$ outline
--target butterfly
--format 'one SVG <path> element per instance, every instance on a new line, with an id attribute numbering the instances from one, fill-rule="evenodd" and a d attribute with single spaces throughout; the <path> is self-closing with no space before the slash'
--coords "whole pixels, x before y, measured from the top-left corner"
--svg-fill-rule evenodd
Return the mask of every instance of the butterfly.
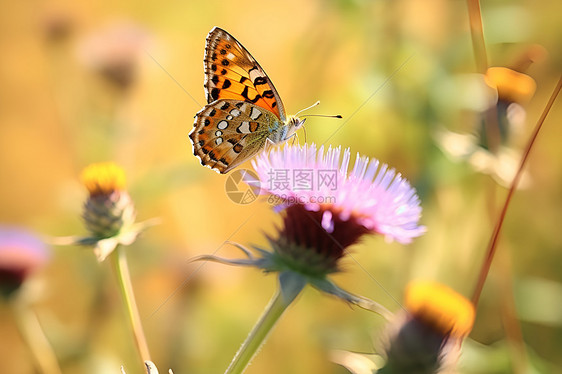
<path id="1" fill-rule="evenodd" d="M 263 150 L 267 143 L 279 144 L 292 137 L 299 128 L 303 126 L 305 119 L 286 115 L 282 101 L 272 82 L 263 69 L 247 50 L 228 32 L 215 26 L 206 37 L 204 64 L 205 77 L 204 86 L 208 104 L 203 107 L 195 116 L 194 127 L 189 136 L 193 146 L 194 155 L 201 159 L 201 164 L 224 174 L 230 171 Z"/>

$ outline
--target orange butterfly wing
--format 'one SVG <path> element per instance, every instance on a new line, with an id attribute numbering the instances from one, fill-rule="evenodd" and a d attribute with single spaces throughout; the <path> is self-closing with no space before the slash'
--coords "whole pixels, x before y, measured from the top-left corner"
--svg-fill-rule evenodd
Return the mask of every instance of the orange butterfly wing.
<path id="1" fill-rule="evenodd" d="M 205 88 L 208 104 L 220 99 L 233 99 L 248 102 L 270 111 L 278 117 L 282 122 L 286 122 L 286 116 L 282 102 L 273 84 L 259 64 L 243 46 L 229 33 L 215 26 L 210 32 L 206 41 L 204 64 L 205 70 Z"/>

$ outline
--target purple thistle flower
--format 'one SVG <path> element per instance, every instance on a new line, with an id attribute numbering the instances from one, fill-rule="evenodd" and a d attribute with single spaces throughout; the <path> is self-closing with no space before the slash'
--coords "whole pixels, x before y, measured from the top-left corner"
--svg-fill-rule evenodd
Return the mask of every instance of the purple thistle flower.
<path id="1" fill-rule="evenodd" d="M 45 264 L 49 257 L 49 253 L 45 244 L 36 237 L 24 230 L 11 227 L 0 226 L 0 294 L 9 295 L 18 289 L 31 273 Z"/>
<path id="2" fill-rule="evenodd" d="M 353 169 L 349 174 L 350 149 L 345 150 L 342 157 L 341 148 L 329 149 L 325 153 L 323 146 L 318 150 L 313 145 L 289 146 L 259 155 L 252 163 L 258 175 L 257 181 L 251 173 L 245 173 L 244 181 L 271 195 L 269 199 L 282 214 L 283 222 L 276 238 L 268 237 L 272 250 L 254 246 L 252 251 L 238 244 L 232 243 L 243 252 L 246 258 L 236 259 L 223 259 L 212 254 L 199 256 L 193 260 L 213 261 L 233 265 L 255 267 L 267 273 L 278 273 L 279 289 L 262 316 L 236 355 L 227 372 L 242 372 L 277 320 L 307 285 L 357 306 L 372 311 L 390 320 L 392 313 L 373 300 L 347 292 L 330 280 L 328 275 L 339 271 L 338 261 L 346 254 L 346 248 L 358 242 L 364 234 L 383 234 L 387 240 L 408 243 L 426 231 L 418 223 L 421 213 L 420 201 L 411 185 L 392 169 L 373 160 L 358 155 Z"/>
<path id="3" fill-rule="evenodd" d="M 248 172 L 245 181 L 260 188 L 261 193 L 270 194 L 269 200 L 283 216 L 283 223 L 279 229 L 277 238 L 268 237 L 272 251 L 253 245 L 253 251 L 233 242 L 248 258 L 236 259 L 226 259 L 211 255 L 199 256 L 193 260 L 206 260 L 233 265 L 255 267 L 267 273 L 278 273 L 280 286 L 284 293 L 296 296 L 307 283 L 321 291 L 389 318 L 392 314 L 380 304 L 361 296 L 354 295 L 340 288 L 326 276 L 339 271 L 338 262 L 346 253 L 348 247 L 356 243 L 366 234 L 381 234 L 389 241 L 408 243 L 425 232 L 425 227 L 418 224 L 421 213 L 420 201 L 411 185 L 392 169 L 376 160 L 358 156 L 353 168 L 349 173 L 350 151 L 330 148 L 325 152 L 323 146 L 318 149 L 313 145 L 289 146 L 258 155 L 253 164 L 258 176 L 257 180 Z"/>
<path id="4" fill-rule="evenodd" d="M 375 159 L 371 159 L 357 155 L 353 168 L 349 173 L 350 150 L 346 149 L 342 156 L 341 148 L 329 148 L 325 153 L 322 145 L 319 150 L 313 145 L 287 146 L 282 149 L 275 149 L 268 153 L 262 153 L 253 161 L 253 165 L 259 176 L 262 191 L 278 198 L 277 209 L 286 211 L 288 215 L 295 216 L 288 208 L 299 205 L 320 223 L 325 231 L 335 237 L 343 236 L 336 228 L 346 222 L 345 231 L 352 233 L 356 238 L 341 238 L 345 242 L 354 243 L 363 233 L 376 233 L 384 235 L 387 241 L 395 241 L 405 244 L 424 233 L 426 229 L 418 224 L 421 213 L 420 201 L 413 187 L 393 169 Z"/>

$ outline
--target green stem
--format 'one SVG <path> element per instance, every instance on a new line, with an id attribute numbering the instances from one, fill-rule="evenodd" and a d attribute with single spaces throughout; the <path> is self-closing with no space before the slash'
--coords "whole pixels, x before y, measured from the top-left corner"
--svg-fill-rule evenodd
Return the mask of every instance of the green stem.
<path id="1" fill-rule="evenodd" d="M 121 246 L 117 246 L 111 256 L 113 265 L 117 278 L 122 299 L 127 309 L 127 314 L 130 321 L 137 349 L 144 366 L 144 361 L 151 361 L 149 350 L 142 326 L 140 316 L 133 291 L 125 252 Z"/>
<path id="2" fill-rule="evenodd" d="M 281 273 L 279 277 L 280 283 L 280 288 L 276 292 L 260 318 L 248 336 L 225 372 L 225 374 L 239 374 L 243 373 L 250 362 L 264 343 L 268 335 L 287 308 L 295 299 L 302 290 L 306 284 L 306 280 L 294 273 Z"/>
<path id="3" fill-rule="evenodd" d="M 35 362 L 38 371 L 45 374 L 61 374 L 62 372 L 60 368 L 55 354 L 46 336 L 36 315 L 21 297 L 21 295 L 16 295 L 11 304 L 18 327 L 26 343 Z"/>

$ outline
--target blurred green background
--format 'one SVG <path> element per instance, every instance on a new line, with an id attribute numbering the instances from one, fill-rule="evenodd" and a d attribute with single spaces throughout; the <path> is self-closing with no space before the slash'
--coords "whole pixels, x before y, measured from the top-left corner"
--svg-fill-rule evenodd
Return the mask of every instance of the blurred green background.
<path id="1" fill-rule="evenodd" d="M 229 201 L 224 189 L 226 177 L 202 167 L 192 153 L 188 137 L 194 115 L 205 102 L 203 87 L 203 53 L 206 34 L 216 25 L 230 32 L 248 49 L 270 75 L 290 115 L 320 99 L 314 113 L 341 114 L 344 120 L 312 118 L 307 121 L 307 141 L 346 147 L 394 166 L 418 188 L 424 210 L 422 221 L 429 232 L 409 246 L 385 243 L 379 236 L 366 239 L 344 261 L 345 272 L 333 277 L 345 289 L 378 301 L 392 310 L 399 310 L 404 287 L 409 280 L 422 277 L 441 281 L 470 297 L 499 208 L 507 191 L 490 177 L 474 172 L 467 164 L 452 162 L 436 145 L 432 135 L 439 127 L 466 133 L 477 127 L 483 92 L 470 88 L 475 66 L 465 1 L 438 0 L 190 1 L 73 2 L 48 0 L 40 2 L 0 2 L 0 223 L 21 225 L 47 236 L 84 234 L 80 213 L 87 194 L 77 179 L 81 170 L 91 162 L 115 161 L 127 171 L 129 189 L 141 220 L 159 216 L 162 221 L 127 250 L 136 294 L 153 359 L 162 373 L 171 367 L 175 373 L 222 373 L 275 290 L 275 278 L 254 270 L 187 262 L 197 254 L 240 255 L 223 241 L 265 245 L 265 233 L 274 234 L 280 219 L 264 201 L 241 206 Z M 552 110 L 527 164 L 533 184 L 516 193 L 507 217 L 499 249 L 479 307 L 476 322 L 459 367 L 461 373 L 556 373 L 562 371 L 562 146 L 562 108 L 560 100 Z M 52 260 L 28 285 L 35 299 L 33 306 L 65 373 L 117 373 L 123 363 L 130 373 L 140 372 L 133 343 L 109 265 L 97 263 L 89 248 L 55 247 Z M 346 373 L 327 358 L 333 349 L 372 353 L 385 328 L 381 318 L 308 289 L 283 318 L 247 373 Z M 490 66 L 511 66 L 530 46 L 541 45 L 546 53 L 526 72 L 537 81 L 537 93 L 526 106 L 527 119 L 513 147 L 520 150 L 556 84 L 562 61 L 562 5 L 558 0 L 520 1 L 484 1 L 482 11 Z M 32 362 L 8 308 L 0 305 L 0 373 L 33 373 Z M 517 317 L 507 317 L 516 305 Z"/>

